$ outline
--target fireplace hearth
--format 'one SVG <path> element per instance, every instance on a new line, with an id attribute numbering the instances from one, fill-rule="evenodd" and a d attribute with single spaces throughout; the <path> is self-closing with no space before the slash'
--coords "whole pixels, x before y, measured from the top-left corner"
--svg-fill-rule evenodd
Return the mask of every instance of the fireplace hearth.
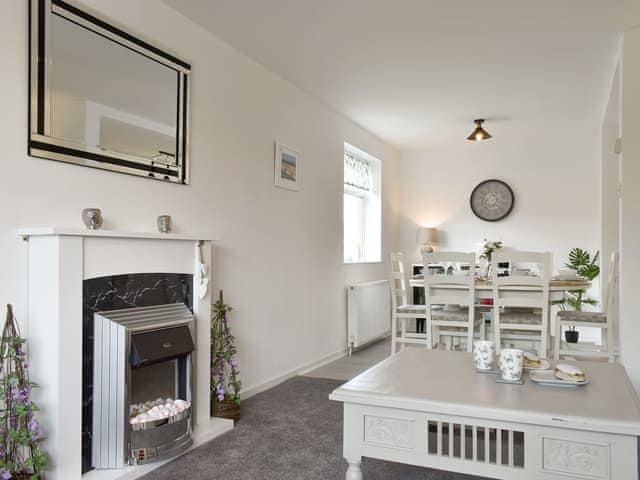
<path id="1" fill-rule="evenodd" d="M 95 313 L 94 352 L 94 384 L 93 407 L 92 464 L 95 469 L 121 468 L 126 464 L 141 464 L 176 455 L 191 445 L 192 384 L 193 314 L 184 304 L 169 304 L 160 306 L 139 307 Z"/>

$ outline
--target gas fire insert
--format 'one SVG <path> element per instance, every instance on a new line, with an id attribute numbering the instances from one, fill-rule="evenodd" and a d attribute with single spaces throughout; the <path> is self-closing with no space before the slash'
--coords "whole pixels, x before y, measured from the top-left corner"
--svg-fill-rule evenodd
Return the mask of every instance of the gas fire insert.
<path id="1" fill-rule="evenodd" d="M 95 314 L 93 430 L 92 445 L 94 469 L 122 468 L 126 464 L 140 464 L 176 455 L 191 446 L 192 378 L 192 353 L 194 349 L 192 313 L 183 303 L 100 312 Z"/>

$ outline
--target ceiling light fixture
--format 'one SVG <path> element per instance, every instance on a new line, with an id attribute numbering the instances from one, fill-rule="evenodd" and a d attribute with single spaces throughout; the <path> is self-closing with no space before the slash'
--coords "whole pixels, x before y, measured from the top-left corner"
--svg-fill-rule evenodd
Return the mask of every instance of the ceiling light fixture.
<path id="1" fill-rule="evenodd" d="M 481 141 L 490 139 L 493 136 L 487 132 L 482 126 L 484 119 L 476 119 L 475 121 L 476 127 L 474 131 L 467 138 L 467 140 L 474 141 Z"/>

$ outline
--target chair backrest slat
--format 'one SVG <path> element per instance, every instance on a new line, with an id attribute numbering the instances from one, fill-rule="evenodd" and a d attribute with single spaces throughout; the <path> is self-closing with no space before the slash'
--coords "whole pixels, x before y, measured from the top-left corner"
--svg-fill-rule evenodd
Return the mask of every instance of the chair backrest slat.
<path id="1" fill-rule="evenodd" d="M 458 328 L 466 324 L 466 335 L 467 351 L 471 353 L 472 347 L 476 314 L 475 303 L 475 253 L 455 252 L 434 252 L 423 254 L 425 299 L 426 307 L 426 325 L 429 347 L 431 347 L 435 333 L 433 327 L 437 323 L 438 327 L 454 326 Z M 433 306 L 440 305 L 458 305 L 466 307 L 466 321 L 462 321 L 458 318 L 453 317 L 449 320 L 434 320 L 433 313 Z M 441 274 L 427 267 L 431 264 L 444 264 L 446 274 Z M 446 273 L 453 266 L 453 274 L 447 275 Z M 468 270 L 462 270 L 462 266 L 468 267 Z"/>
<path id="2" fill-rule="evenodd" d="M 611 254 L 609 269 L 607 290 L 601 306 L 605 309 L 608 321 L 613 325 L 613 319 L 615 312 L 617 300 L 619 279 L 619 252 L 615 251 Z"/>
<path id="3" fill-rule="evenodd" d="M 438 294 L 431 291 L 429 299 L 429 305 L 457 305 L 468 306 L 473 303 L 467 289 L 461 291 L 459 295 L 448 293 L 450 294 Z"/>
<path id="4" fill-rule="evenodd" d="M 501 350 L 501 331 L 502 327 L 501 310 L 504 307 L 536 308 L 540 311 L 530 314 L 540 318 L 540 335 L 537 339 L 540 343 L 538 354 L 543 357 L 547 357 L 547 352 L 549 321 L 549 284 L 552 272 L 552 253 L 523 252 L 494 252 L 492 259 L 492 273 L 493 295 L 494 299 L 493 308 L 494 331 L 496 340 L 496 350 Z M 535 275 L 512 274 L 517 271 L 517 266 L 523 264 L 535 266 Z M 499 277 L 499 264 L 509 263 L 512 271 L 510 276 Z"/>
<path id="5" fill-rule="evenodd" d="M 475 287 L 475 254 L 463 252 L 433 252 L 423 254 L 424 272 L 424 278 L 425 286 L 432 287 L 438 285 L 458 285 L 470 287 Z M 469 269 L 466 273 L 462 273 L 459 269 L 450 275 L 433 273 L 427 266 L 431 264 L 450 264 L 457 269 L 462 265 L 469 265 Z"/>
<path id="6" fill-rule="evenodd" d="M 542 292 L 540 290 L 541 294 L 539 298 L 532 298 L 531 296 L 523 297 L 524 298 L 515 297 L 510 294 L 507 298 L 501 297 L 494 299 L 494 307 L 513 307 L 536 308 L 541 308 L 544 306 L 544 302 Z"/>
<path id="7" fill-rule="evenodd" d="M 403 254 L 399 252 L 391 252 L 389 255 L 389 278 L 391 289 L 391 298 L 393 312 L 397 309 L 399 305 L 403 305 L 408 303 L 408 298 L 405 274 L 404 271 L 404 261 Z"/>
<path id="8" fill-rule="evenodd" d="M 495 252 L 492 258 L 492 281 L 494 285 L 503 286 L 518 286 L 518 285 L 530 287 L 538 286 L 542 288 L 548 285 L 551 278 L 551 253 L 529 252 Z M 535 265 L 538 270 L 538 275 L 533 276 L 529 275 L 522 275 L 514 274 L 514 266 L 523 264 L 530 265 Z M 509 263 L 511 267 L 511 275 L 499 277 L 497 275 L 499 270 L 498 265 L 502 263 Z"/>
<path id="9" fill-rule="evenodd" d="M 433 305 L 450 304 L 469 305 L 473 305 L 475 294 L 475 254 L 463 252 L 433 252 L 423 254 L 423 261 L 425 266 L 424 271 L 425 299 L 428 309 Z M 453 274 L 449 275 L 445 274 L 437 274 L 431 271 L 427 266 L 431 264 L 444 264 L 448 263 L 457 268 L 461 265 L 470 265 L 469 271 L 463 272 L 458 270 Z M 459 293 L 451 288 L 445 287 L 455 287 L 459 285 L 460 289 Z M 438 287 L 447 288 L 440 293 L 438 291 Z"/>

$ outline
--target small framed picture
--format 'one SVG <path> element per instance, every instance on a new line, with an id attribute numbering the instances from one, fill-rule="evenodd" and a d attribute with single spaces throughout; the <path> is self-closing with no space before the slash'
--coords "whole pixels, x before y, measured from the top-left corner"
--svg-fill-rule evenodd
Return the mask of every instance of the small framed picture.
<path id="1" fill-rule="evenodd" d="M 275 156 L 274 169 L 275 185 L 279 187 L 297 191 L 299 188 L 301 160 L 302 156 L 301 153 L 280 144 L 276 142 L 275 147 Z"/>

